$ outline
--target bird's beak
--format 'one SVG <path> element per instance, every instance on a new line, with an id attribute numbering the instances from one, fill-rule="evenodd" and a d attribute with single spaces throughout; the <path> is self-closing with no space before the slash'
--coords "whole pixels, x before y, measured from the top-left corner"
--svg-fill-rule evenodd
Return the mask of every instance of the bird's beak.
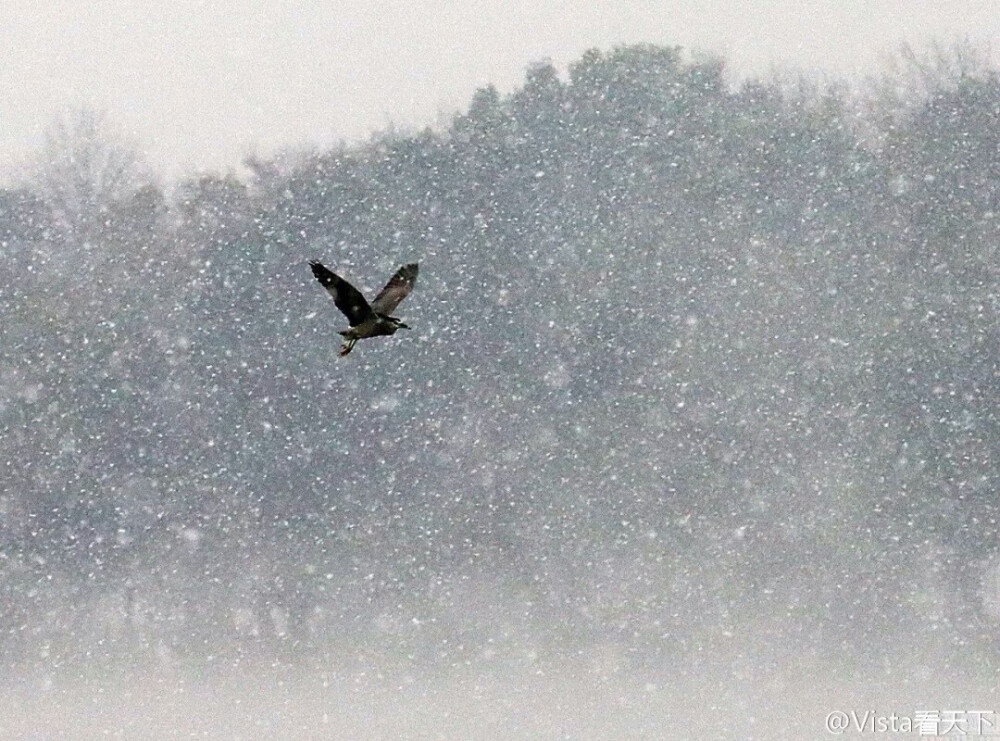
<path id="1" fill-rule="evenodd" d="M 400 324 L 399 322 L 398 328 L 409 329 L 411 328 L 406 324 L 401 322 Z"/>

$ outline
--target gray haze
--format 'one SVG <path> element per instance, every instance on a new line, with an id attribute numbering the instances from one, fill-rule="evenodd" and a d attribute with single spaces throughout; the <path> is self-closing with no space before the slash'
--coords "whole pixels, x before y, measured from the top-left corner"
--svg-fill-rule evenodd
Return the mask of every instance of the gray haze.
<path id="1" fill-rule="evenodd" d="M 250 158 L 236 173 L 154 177 L 146 142 L 129 136 L 152 84 L 129 81 L 136 107 L 72 108 L 35 151 L 25 175 L 0 189 L 0 738 L 457 739 L 827 738 L 827 717 L 861 724 L 956 718 L 970 735 L 1000 726 L 1000 327 L 1000 72 L 985 50 L 969 44 L 899 55 L 893 72 L 846 87 L 785 74 L 735 82 L 725 61 L 667 45 L 530 48 L 508 71 L 475 72 L 455 88 L 454 70 L 419 66 L 386 34 L 380 57 L 412 66 L 459 109 L 431 130 L 384 129 L 351 145 L 324 145 L 328 129 L 268 129 L 278 142 L 302 138 L 316 145 L 294 156 Z M 176 128 L 206 136 L 189 155 L 229 158 L 249 128 L 227 138 L 192 125 L 200 105 L 271 67 L 303 81 L 322 39 L 250 13 L 231 25 L 281 29 L 268 50 L 198 28 L 196 10 L 221 22 L 238 9 L 178 8 L 176 39 L 207 40 L 235 55 L 227 67 L 178 43 L 142 45 L 150 70 L 182 50 L 208 70 L 200 88 L 182 75 L 161 90 L 161 104 L 193 117 Z M 394 312 L 413 329 L 361 342 L 346 359 L 336 354 L 345 320 L 309 270 L 318 259 L 372 296 L 401 263 L 421 263 L 416 289 Z M 286 121 L 320 88 L 266 89 L 247 85 L 243 109 Z M 347 34 L 342 45 L 359 92 L 379 79 Z M 479 9 L 453 20 L 498 30 L 507 16 Z M 395 121 L 431 114 L 397 98 L 382 105 Z M 775 12 L 773 44 L 796 49 L 779 29 L 805 24 Z M 53 26 L 33 26 L 37 44 L 75 13 L 53 9 Z M 93 102 L 34 80 L 55 103 Z M 865 725 L 843 735 L 914 738 L 915 728 L 883 734 Z M 93 21 L 116 27 L 118 16 L 97 3 Z M 413 32 L 434 36 L 429 17 L 413 15 Z M 584 21 L 546 16 L 546 32 Z M 94 34 L 91 45 L 112 59 L 117 48 Z M 100 71 L 79 67 L 76 91 Z M 689 9 L 690 28 L 716 24 Z M 232 113 L 206 114 L 224 130 Z M 80 50 L 52 43 L 70 61 Z"/>
<path id="2" fill-rule="evenodd" d="M 491 82 L 505 92 L 516 86 L 528 64 L 549 58 L 561 69 L 589 48 L 641 42 L 677 45 L 725 56 L 734 74 L 765 73 L 776 65 L 854 74 L 870 72 L 903 41 L 919 47 L 932 38 L 968 37 L 982 46 L 1000 38 L 1000 14 L 992 0 L 826 0 L 804 3 L 795 0 L 578 2 L 472 0 L 468 2 L 378 2 L 347 0 L 332 3 L 242 0 L 179 0 L 167 4 L 122 0 L 68 1 L 4 0 L 0 20 L 0 177 L 30 157 L 41 144 L 45 128 L 68 108 L 85 105 L 110 111 L 122 129 L 132 133 L 156 169 L 174 174 L 185 170 L 235 167 L 245 154 L 364 138 L 389 124 L 413 128 L 435 123 L 464 105 L 475 88 Z"/>

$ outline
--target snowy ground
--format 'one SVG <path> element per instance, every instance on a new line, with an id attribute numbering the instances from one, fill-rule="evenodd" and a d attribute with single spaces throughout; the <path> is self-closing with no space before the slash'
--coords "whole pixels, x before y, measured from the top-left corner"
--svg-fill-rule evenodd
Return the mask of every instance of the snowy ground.
<path id="1" fill-rule="evenodd" d="M 167 668 L 117 671 L 94 669 L 51 676 L 26 676 L 0 693 L 0 739 L 162 739 L 185 738 L 258 739 L 613 739 L 660 738 L 799 739 L 829 737 L 825 722 L 830 712 L 856 713 L 858 721 L 912 717 L 919 711 L 991 711 L 1000 706 L 1000 693 L 978 668 L 944 675 L 916 665 L 872 669 L 861 674 L 821 665 L 777 668 L 767 674 L 736 669 L 699 671 L 689 667 L 666 667 L 656 676 L 623 668 L 611 650 L 597 650 L 569 660 L 520 658 L 489 665 L 465 664 L 431 670 L 390 659 L 363 668 L 354 661 L 322 669 L 278 665 L 231 667 L 201 673 Z M 914 738 L 916 727 L 908 733 L 878 733 L 880 738 Z M 849 730 L 841 736 L 858 738 L 872 733 Z"/>

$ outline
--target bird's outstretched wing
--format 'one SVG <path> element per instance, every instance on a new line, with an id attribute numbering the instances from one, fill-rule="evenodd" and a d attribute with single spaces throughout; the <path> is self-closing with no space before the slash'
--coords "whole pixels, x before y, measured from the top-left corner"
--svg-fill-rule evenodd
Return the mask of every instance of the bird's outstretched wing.
<path id="1" fill-rule="evenodd" d="M 389 315 L 413 289 L 418 273 L 418 263 L 413 263 L 402 266 L 373 300 L 371 305 L 375 312 L 385 315 Z"/>
<path id="2" fill-rule="evenodd" d="M 355 326 L 372 317 L 373 312 L 371 307 L 360 292 L 353 286 L 317 261 L 311 261 L 310 266 L 314 275 L 321 285 L 329 292 L 337 307 L 348 319 L 350 326 Z"/>

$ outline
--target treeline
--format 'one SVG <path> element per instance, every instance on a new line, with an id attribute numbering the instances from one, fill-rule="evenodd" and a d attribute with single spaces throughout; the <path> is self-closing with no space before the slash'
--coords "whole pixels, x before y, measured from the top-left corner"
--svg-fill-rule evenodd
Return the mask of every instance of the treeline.
<path id="1" fill-rule="evenodd" d="M 66 658 L 106 651 L 193 658 L 206 651 L 318 651 L 363 639 L 443 654 L 555 635 L 566 641 L 614 640 L 649 662 L 754 635 L 779 635 L 785 645 L 870 649 L 886 629 L 933 634 L 940 645 L 989 645 L 1000 611 L 993 573 L 997 551 L 1000 184 L 1000 80 L 995 69 L 959 54 L 922 64 L 858 91 L 777 80 L 730 85 L 719 61 L 688 61 L 678 49 L 640 46 L 586 54 L 563 76 L 549 64 L 534 65 L 513 94 L 483 88 L 444 131 L 381 134 L 364 144 L 248 162 L 242 175 L 190 177 L 165 188 L 147 173 L 135 146 L 108 135 L 107 121 L 83 111 L 55 127 L 30 179 L 0 192 L 0 648 L 8 662 L 34 661 L 40 644 Z M 420 260 L 421 282 L 401 311 L 416 331 L 335 358 L 342 318 L 308 273 L 307 259 L 320 259 L 371 291 L 401 262 Z"/>

